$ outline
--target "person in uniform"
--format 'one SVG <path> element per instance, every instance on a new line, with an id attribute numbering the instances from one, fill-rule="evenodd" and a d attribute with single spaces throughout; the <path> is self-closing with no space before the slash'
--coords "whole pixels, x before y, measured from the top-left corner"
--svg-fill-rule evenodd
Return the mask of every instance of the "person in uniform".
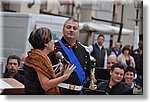
<path id="1" fill-rule="evenodd" d="M 60 86 L 61 88 L 61 94 L 66 95 L 79 95 L 83 94 L 82 89 L 82 87 L 89 87 L 90 73 L 91 68 L 92 66 L 90 58 L 89 53 L 85 48 L 80 42 L 79 43 L 77 39 L 79 36 L 79 24 L 77 20 L 70 18 L 65 23 L 63 27 L 63 36 L 59 41 L 55 43 L 55 49 L 53 53 L 51 53 L 48 55 L 51 60 L 52 60 L 53 64 L 54 65 L 58 63 L 59 61 L 59 60 L 56 55 L 58 51 L 61 52 L 65 59 L 70 63 L 75 65 L 76 66 L 75 70 L 68 79 L 64 81 L 62 85 Z"/>

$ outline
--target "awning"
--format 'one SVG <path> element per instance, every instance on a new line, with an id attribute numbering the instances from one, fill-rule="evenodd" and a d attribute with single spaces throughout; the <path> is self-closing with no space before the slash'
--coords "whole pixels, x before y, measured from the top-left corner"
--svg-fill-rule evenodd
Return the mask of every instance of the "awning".
<path id="1" fill-rule="evenodd" d="M 113 34 L 118 35 L 119 33 L 120 27 L 113 26 L 104 24 L 100 24 L 92 22 L 81 22 L 79 23 L 80 29 L 81 30 L 89 31 L 96 32 L 106 34 L 112 34 L 115 35 Z M 134 32 L 135 31 L 123 28 L 122 31 L 122 35 L 124 35 L 133 34 Z"/>

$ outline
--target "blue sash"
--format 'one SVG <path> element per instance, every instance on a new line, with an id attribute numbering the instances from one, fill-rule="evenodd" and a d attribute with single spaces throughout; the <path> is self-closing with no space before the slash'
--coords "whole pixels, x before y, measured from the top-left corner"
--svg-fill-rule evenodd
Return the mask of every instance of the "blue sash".
<path id="1" fill-rule="evenodd" d="M 75 70 L 77 74 L 81 84 L 81 86 L 83 86 L 85 81 L 85 72 L 84 72 L 82 67 L 79 62 L 77 58 L 74 54 L 73 50 L 71 48 L 67 48 L 62 42 L 60 39 L 59 42 L 61 46 L 65 52 L 72 64 L 74 64 L 76 66 Z"/>

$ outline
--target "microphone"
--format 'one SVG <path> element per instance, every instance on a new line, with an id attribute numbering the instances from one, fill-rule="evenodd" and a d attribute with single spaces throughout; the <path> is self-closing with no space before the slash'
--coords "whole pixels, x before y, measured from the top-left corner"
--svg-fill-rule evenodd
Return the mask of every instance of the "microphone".
<path id="1" fill-rule="evenodd" d="M 69 64 L 69 61 L 66 60 L 60 51 L 59 50 L 56 54 L 58 58 L 62 60 L 62 62 L 67 63 L 65 64 Z"/>

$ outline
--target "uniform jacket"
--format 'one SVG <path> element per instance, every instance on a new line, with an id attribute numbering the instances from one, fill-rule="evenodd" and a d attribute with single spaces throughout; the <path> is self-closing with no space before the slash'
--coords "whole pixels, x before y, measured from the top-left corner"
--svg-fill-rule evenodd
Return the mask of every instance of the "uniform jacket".
<path id="1" fill-rule="evenodd" d="M 86 79 L 88 80 L 90 76 L 90 71 L 92 67 L 90 59 L 89 54 L 83 46 L 82 44 L 77 41 L 76 44 L 75 44 L 72 46 L 69 45 L 67 41 L 63 38 L 61 40 L 64 45 L 70 48 L 72 48 L 73 51 L 75 55 L 79 61 L 85 73 Z M 55 44 L 55 48 L 54 52 L 53 52 L 48 55 L 51 60 L 52 64 L 54 65 L 58 63 L 58 57 L 57 59 L 56 54 L 59 50 L 62 53 L 65 58 L 66 59 L 70 62 L 69 58 L 68 57 L 65 53 L 63 49 L 60 45 L 59 42 L 56 42 Z M 76 72 L 74 71 L 69 78 L 69 80 L 68 78 L 65 82 L 64 80 L 64 83 L 76 85 L 80 86 L 80 81 Z M 61 91 L 61 94 L 70 94 L 68 95 L 75 94 L 79 94 L 79 92 L 77 91 L 66 89 L 63 88 L 59 91 Z M 87 83 L 86 85 L 87 81 L 85 81 L 85 88 L 86 86 L 89 87 Z"/>

